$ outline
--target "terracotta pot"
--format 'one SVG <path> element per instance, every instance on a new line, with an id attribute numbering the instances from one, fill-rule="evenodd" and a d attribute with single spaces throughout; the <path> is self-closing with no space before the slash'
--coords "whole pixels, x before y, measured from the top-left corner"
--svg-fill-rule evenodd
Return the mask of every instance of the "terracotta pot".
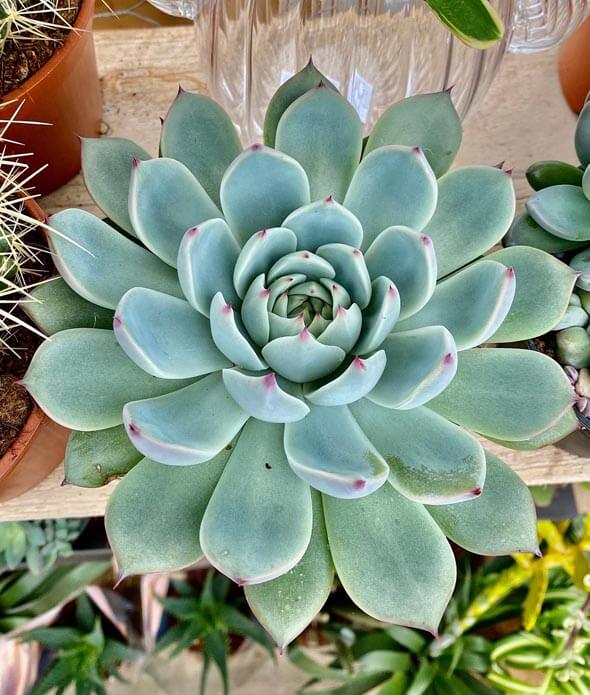
<path id="1" fill-rule="evenodd" d="M 561 47 L 558 64 L 559 76 L 564 95 L 571 109 L 576 113 L 580 112 L 587 94 L 590 90 L 590 16 L 583 23 L 569 38 Z"/>
<path id="2" fill-rule="evenodd" d="M 19 434 L 5 453 L 0 459 L 0 501 L 22 493 L 34 486 L 43 479 L 62 461 L 66 435 L 66 430 L 50 420 L 34 402 L 33 408 Z M 45 214 L 38 204 L 33 200 L 25 200 L 25 208 L 30 216 L 40 221 L 45 221 Z M 43 441 L 41 447 L 27 456 L 34 440 Z"/>
<path id="3" fill-rule="evenodd" d="M 21 102 L 25 101 L 16 118 L 21 121 L 37 121 L 50 125 L 23 125 L 15 124 L 10 128 L 9 138 L 25 146 L 12 146 L 11 152 L 17 154 L 26 152 L 33 154 L 27 160 L 32 172 L 47 163 L 48 167 L 35 178 L 33 184 L 36 192 L 46 194 L 66 183 L 81 170 L 81 150 L 78 136 L 94 137 L 99 134 L 102 107 L 102 103 L 92 30 L 94 0 L 82 0 L 77 19 L 63 46 L 58 49 L 44 66 L 20 86 L 3 97 L 2 119 L 9 118 Z"/>

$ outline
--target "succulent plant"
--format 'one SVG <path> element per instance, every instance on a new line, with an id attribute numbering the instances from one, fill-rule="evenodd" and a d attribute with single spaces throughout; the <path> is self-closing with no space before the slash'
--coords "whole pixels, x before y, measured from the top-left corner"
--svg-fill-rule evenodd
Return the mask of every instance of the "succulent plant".
<path id="1" fill-rule="evenodd" d="M 504 241 L 506 246 L 525 245 L 541 249 L 565 259 L 578 275 L 575 289 L 572 293 L 567 311 L 551 329 L 556 332 L 555 358 L 563 365 L 579 396 L 576 403 L 578 411 L 590 417 L 590 333 L 590 210 L 590 103 L 588 99 L 578 119 L 575 135 L 575 146 L 580 165 L 576 166 L 565 162 L 549 160 L 534 163 L 527 171 L 528 182 L 535 191 L 526 204 L 526 211 L 516 217 Z"/>
<path id="2" fill-rule="evenodd" d="M 23 382 L 49 416 L 73 429 L 66 454 L 66 472 L 84 480 L 89 465 L 127 473 L 110 498 L 105 522 L 121 575 L 183 568 L 204 555 L 217 569 L 245 587 L 252 610 L 281 646 L 293 639 L 319 610 L 330 590 L 335 569 L 344 588 L 361 609 L 381 620 L 435 630 L 455 583 L 455 562 L 446 538 L 484 555 L 536 549 L 534 507 L 526 486 L 500 459 L 486 451 L 470 430 L 500 441 L 535 443 L 558 437 L 575 395 L 561 368 L 546 356 L 526 350 L 476 347 L 483 343 L 520 340 L 545 332 L 565 313 L 575 273 L 549 254 L 530 248 L 505 249 L 480 257 L 506 233 L 514 212 L 515 199 L 510 174 L 492 166 L 468 166 L 446 173 L 461 142 L 461 126 L 448 92 L 408 98 L 387 110 L 362 148 L 362 125 L 355 111 L 310 64 L 278 90 L 268 107 L 264 142 L 242 151 L 236 129 L 218 105 L 207 97 L 181 90 L 163 122 L 159 159 L 124 138 L 84 140 L 83 163 L 86 186 L 111 223 L 78 209 L 54 214 L 48 234 L 61 279 L 44 285 L 44 301 L 29 305 L 30 314 L 51 336 L 35 355 Z M 97 313 L 113 312 L 113 330 L 94 328 Z"/>

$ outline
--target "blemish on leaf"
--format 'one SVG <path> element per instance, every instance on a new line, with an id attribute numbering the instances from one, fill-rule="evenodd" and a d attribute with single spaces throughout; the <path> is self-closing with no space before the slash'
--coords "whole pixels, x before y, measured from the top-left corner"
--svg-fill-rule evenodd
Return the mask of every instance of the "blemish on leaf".
<path id="1" fill-rule="evenodd" d="M 272 465 L 267 462 L 265 464 L 265 468 L 269 470 L 273 469 L 272 468 Z"/>

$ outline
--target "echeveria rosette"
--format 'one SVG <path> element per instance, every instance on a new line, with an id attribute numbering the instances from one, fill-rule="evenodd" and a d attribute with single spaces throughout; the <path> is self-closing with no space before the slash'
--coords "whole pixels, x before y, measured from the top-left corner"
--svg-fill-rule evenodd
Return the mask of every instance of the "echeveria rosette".
<path id="1" fill-rule="evenodd" d="M 498 440 L 532 442 L 559 422 L 572 403 L 573 392 L 561 369 L 547 357 L 524 350 L 477 347 L 484 342 L 507 342 L 544 332 L 565 310 L 575 274 L 552 256 L 520 247 L 480 257 L 505 234 L 515 209 L 511 178 L 497 167 L 471 166 L 447 172 L 462 137 L 459 121 L 447 93 L 408 98 L 386 112 L 362 149 L 362 126 L 353 108 L 310 65 L 280 88 L 268 108 L 265 143 L 241 151 L 234 127 L 217 105 L 206 97 L 181 91 L 164 121 L 159 158 L 154 159 L 128 140 L 84 140 L 83 161 L 87 186 L 114 226 L 78 209 L 54 215 L 51 225 L 78 244 L 50 236 L 61 278 L 45 286 L 45 303 L 32 305 L 40 326 L 49 315 L 54 335 L 38 351 L 24 380 L 33 396 L 54 419 L 73 429 L 66 456 L 66 478 L 91 486 L 106 481 L 95 472 L 127 473 L 110 497 L 106 526 L 122 575 L 182 568 L 205 556 L 216 567 L 242 585 L 256 615 L 282 646 L 294 638 L 322 607 L 336 574 L 358 607 L 379 619 L 435 630 L 455 583 L 455 563 L 446 537 L 475 552 L 493 554 L 536 550 L 534 507 L 526 487 L 504 463 L 484 449 L 469 429 Z M 542 272 L 526 273 L 531 262 L 562 275 L 568 287 L 547 297 Z M 92 327 L 91 306 L 99 320 L 113 311 L 113 330 Z M 57 315 L 68 329 L 55 333 Z"/>

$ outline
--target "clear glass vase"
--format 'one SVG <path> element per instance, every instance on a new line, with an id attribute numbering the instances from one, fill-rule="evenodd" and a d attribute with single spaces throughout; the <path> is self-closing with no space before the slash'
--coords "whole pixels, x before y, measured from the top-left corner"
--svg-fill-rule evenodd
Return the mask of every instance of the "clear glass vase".
<path id="1" fill-rule="evenodd" d="M 193 19 L 199 56 L 199 79 L 207 85 L 210 93 L 226 110 L 239 128 L 245 143 L 260 140 L 266 106 L 279 85 L 305 65 L 311 55 L 315 64 L 355 106 L 368 132 L 385 108 L 393 102 L 412 94 L 439 91 L 453 86 L 453 100 L 463 118 L 476 99 L 485 93 L 506 50 L 514 52 L 533 52 L 554 46 L 579 24 L 587 8 L 588 0 L 491 0 L 507 27 L 503 41 L 485 51 L 469 48 L 456 39 L 439 21 L 423 0 L 149 0 L 153 5 L 168 13 Z"/>

